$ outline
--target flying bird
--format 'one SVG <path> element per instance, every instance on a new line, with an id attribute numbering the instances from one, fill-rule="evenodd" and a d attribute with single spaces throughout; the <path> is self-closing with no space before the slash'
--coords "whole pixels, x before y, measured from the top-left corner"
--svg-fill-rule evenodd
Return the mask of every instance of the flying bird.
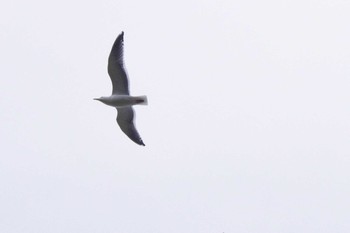
<path id="1" fill-rule="evenodd" d="M 135 127 L 134 120 L 134 111 L 132 107 L 134 105 L 148 105 L 147 96 L 131 96 L 129 92 L 129 88 L 128 77 L 124 64 L 123 58 L 123 54 L 124 32 L 120 32 L 122 33 L 116 38 L 109 56 L 108 63 L 108 73 L 111 79 L 112 83 L 112 95 L 107 97 L 102 97 L 93 99 L 100 101 L 105 104 L 117 108 L 117 117 L 116 119 L 118 124 L 121 129 L 131 140 L 140 145 L 145 146 L 145 145 Z"/>

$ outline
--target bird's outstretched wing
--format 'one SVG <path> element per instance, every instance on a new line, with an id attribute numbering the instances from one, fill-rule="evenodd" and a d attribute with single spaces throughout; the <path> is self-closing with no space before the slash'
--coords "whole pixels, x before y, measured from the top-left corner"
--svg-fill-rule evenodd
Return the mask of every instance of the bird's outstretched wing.
<path id="1" fill-rule="evenodd" d="M 118 94 L 129 95 L 129 89 L 128 82 L 127 73 L 124 66 L 123 55 L 123 40 L 124 32 L 122 32 L 117 38 L 114 43 L 108 59 L 108 72 L 112 82 L 113 87 L 112 94 Z"/>
<path id="2" fill-rule="evenodd" d="M 123 107 L 121 108 L 117 108 L 118 113 L 117 118 L 117 122 L 121 129 L 131 140 L 140 145 L 146 146 L 145 145 L 135 127 L 133 119 L 134 119 L 134 112 L 132 108 L 133 107 Z"/>

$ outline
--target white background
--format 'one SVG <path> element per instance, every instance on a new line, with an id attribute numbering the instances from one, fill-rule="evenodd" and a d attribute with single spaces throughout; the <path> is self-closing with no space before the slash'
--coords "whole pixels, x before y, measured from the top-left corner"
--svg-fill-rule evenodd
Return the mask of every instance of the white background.
<path id="1" fill-rule="evenodd" d="M 282 0 L 162 1 L 158 0 L 140 1 L 75 1 L 13 0 L 0 2 L 0 232 L 7 233 L 232 233 L 295 233 L 350 232 L 350 2 L 345 0 Z M 148 95 L 149 106 L 136 106 L 136 125 L 147 147 L 137 146 L 123 134 L 115 121 L 116 110 L 92 99 L 111 94 L 111 84 L 107 72 L 107 58 L 114 40 L 123 29 L 125 33 L 125 62 L 129 75 L 132 95 Z"/>

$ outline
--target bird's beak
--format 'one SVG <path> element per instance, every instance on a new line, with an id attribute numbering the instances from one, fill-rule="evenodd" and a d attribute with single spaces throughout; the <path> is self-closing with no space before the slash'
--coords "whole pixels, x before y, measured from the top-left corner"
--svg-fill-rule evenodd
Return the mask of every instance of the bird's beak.
<path id="1" fill-rule="evenodd" d="M 100 98 L 95 98 L 92 100 L 100 100 Z"/>

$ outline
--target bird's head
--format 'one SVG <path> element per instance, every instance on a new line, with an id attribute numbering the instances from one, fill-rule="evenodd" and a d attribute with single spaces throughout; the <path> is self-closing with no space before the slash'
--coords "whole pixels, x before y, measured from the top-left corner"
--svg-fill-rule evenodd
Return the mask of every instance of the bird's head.
<path id="1" fill-rule="evenodd" d="M 108 97 L 101 97 L 99 98 L 94 98 L 94 100 L 97 100 L 105 104 L 109 105 L 109 101 L 110 102 Z"/>
<path id="2" fill-rule="evenodd" d="M 102 97 L 98 98 L 94 98 L 94 100 L 102 101 L 104 98 L 105 97 Z"/>

